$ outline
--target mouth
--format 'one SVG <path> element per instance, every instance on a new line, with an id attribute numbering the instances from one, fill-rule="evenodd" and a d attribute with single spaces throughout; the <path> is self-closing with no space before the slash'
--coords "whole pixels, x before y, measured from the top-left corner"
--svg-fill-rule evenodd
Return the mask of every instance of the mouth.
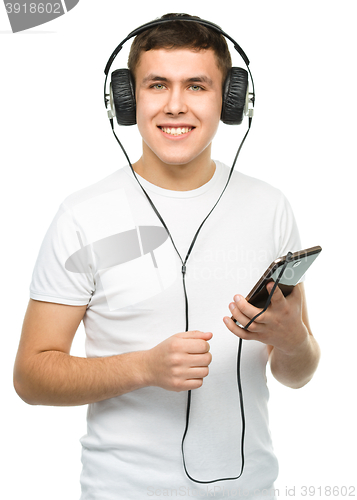
<path id="1" fill-rule="evenodd" d="M 187 126 L 176 127 L 162 126 L 157 127 L 165 134 L 171 136 L 177 137 L 178 136 L 182 136 L 186 135 L 192 131 L 195 127 Z"/>

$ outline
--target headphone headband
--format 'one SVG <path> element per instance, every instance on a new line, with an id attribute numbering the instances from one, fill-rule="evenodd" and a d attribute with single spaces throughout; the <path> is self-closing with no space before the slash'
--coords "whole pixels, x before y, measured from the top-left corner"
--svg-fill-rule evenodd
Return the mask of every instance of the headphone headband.
<path id="1" fill-rule="evenodd" d="M 227 34 L 217 25 L 211 22 L 202 19 L 198 19 L 190 17 L 183 15 L 177 15 L 177 16 L 168 18 L 160 19 L 155 20 L 147 23 L 137 28 L 130 33 L 128 35 L 116 48 L 113 52 L 108 61 L 105 68 L 104 72 L 107 77 L 110 68 L 113 62 L 117 55 L 120 51 L 125 43 L 130 39 L 152 27 L 160 25 L 169 22 L 176 21 L 195 22 L 202 25 L 212 29 L 219 33 L 228 39 L 233 43 L 234 47 L 242 57 L 248 68 L 250 62 L 248 58 L 243 50 L 234 39 Z"/>

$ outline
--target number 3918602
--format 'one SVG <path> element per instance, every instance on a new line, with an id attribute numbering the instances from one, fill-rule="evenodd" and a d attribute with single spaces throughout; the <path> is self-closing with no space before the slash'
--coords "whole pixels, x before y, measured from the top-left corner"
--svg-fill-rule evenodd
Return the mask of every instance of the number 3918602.
<path id="1" fill-rule="evenodd" d="M 12 14 L 12 13 L 16 14 L 21 13 L 27 14 L 28 13 L 33 14 L 38 13 L 36 14 L 41 14 L 45 13 L 50 14 L 61 14 L 61 3 L 37 3 L 39 4 L 33 3 L 24 3 L 6 3 L 5 6 L 8 14 Z"/>
<path id="2" fill-rule="evenodd" d="M 301 489 L 301 496 L 305 497 L 306 496 L 312 496 L 325 497 L 323 498 L 330 497 L 355 497 L 356 495 L 354 486 L 341 486 L 343 487 L 333 486 L 318 487 L 310 486 L 308 487 L 304 485 Z"/>

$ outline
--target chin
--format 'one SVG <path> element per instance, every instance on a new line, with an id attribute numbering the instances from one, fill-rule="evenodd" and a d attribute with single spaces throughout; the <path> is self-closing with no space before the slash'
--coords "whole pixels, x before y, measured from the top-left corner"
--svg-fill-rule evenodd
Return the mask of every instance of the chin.
<path id="1" fill-rule="evenodd" d="M 159 157 L 159 158 L 164 164 L 171 165 L 185 165 L 189 163 L 195 159 L 194 157 L 188 157 L 190 158 L 182 157 L 177 158 L 167 157 L 169 158 L 163 157 Z"/>
<path id="2" fill-rule="evenodd" d="M 159 158 L 159 160 L 165 164 L 170 165 L 184 165 L 188 164 L 198 158 L 204 151 L 192 152 L 188 153 L 173 152 L 165 154 L 161 151 L 159 155 L 157 152 L 153 151 L 155 155 Z"/>
<path id="3" fill-rule="evenodd" d="M 171 145 L 162 147 L 162 144 L 151 143 L 143 139 L 143 153 L 146 149 L 150 156 L 153 155 L 162 163 L 168 165 L 186 165 L 200 158 L 201 155 L 205 155 L 211 143 L 198 145 L 188 144 L 183 145 L 178 143 Z"/>

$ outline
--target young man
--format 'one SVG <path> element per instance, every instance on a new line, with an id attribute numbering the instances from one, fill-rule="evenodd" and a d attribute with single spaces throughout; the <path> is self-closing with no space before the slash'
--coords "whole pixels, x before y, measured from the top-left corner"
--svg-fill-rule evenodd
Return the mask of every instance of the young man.
<path id="1" fill-rule="evenodd" d="M 234 496 L 249 498 L 274 498 L 273 483 L 277 476 L 277 461 L 273 451 L 268 425 L 266 371 L 268 357 L 273 375 L 283 384 L 298 389 L 310 380 L 318 364 L 319 350 L 308 323 L 303 284 L 299 284 L 287 299 L 277 288 L 268 310 L 244 332 L 230 319 L 231 315 L 244 325 L 259 312 L 243 298 L 273 259 L 301 248 L 297 229 L 289 204 L 279 190 L 235 171 L 223 196 L 203 226 L 187 263 L 186 284 L 189 307 L 189 331 L 185 331 L 185 302 L 179 254 L 184 257 L 199 226 L 214 205 L 227 182 L 229 167 L 211 159 L 211 144 L 221 117 L 222 87 L 231 62 L 225 38 L 203 25 L 174 20 L 141 33 L 133 43 L 128 63 L 135 83 L 138 128 L 143 140 L 142 156 L 132 167 L 170 230 L 172 242 L 127 165 L 95 184 L 65 198 L 43 242 L 33 275 L 30 298 L 14 370 L 14 385 L 21 398 L 29 404 L 60 405 L 88 405 L 88 432 L 82 439 L 82 500 L 142 499 L 155 496 Z M 246 424 L 244 448 L 245 466 L 241 479 L 207 483 L 215 479 L 237 477 L 241 468 L 240 452 L 242 428 L 236 378 L 237 336 L 245 339 L 242 352 L 241 371 Z M 70 346 L 81 319 L 85 325 L 87 359 L 70 356 Z M 187 391 L 192 390 L 190 421 L 184 447 L 187 471 L 197 482 L 190 480 L 182 467 L 181 442 L 185 426 Z"/>

